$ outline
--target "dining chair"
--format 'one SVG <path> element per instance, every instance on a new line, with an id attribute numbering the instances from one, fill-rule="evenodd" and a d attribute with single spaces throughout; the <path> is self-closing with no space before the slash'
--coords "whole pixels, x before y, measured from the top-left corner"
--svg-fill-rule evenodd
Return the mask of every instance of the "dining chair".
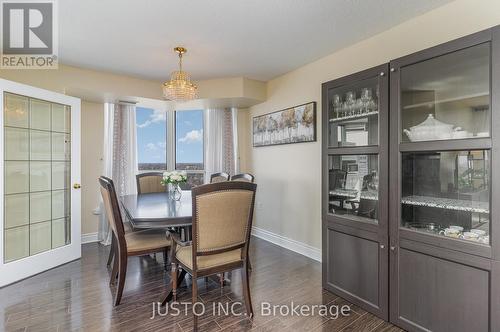
<path id="1" fill-rule="evenodd" d="M 229 181 L 230 176 L 229 174 L 224 172 L 219 172 L 221 173 L 217 173 L 211 174 L 210 179 L 210 183 L 215 183 L 220 182 Z"/>
<path id="2" fill-rule="evenodd" d="M 163 172 L 147 172 L 145 173 L 141 173 L 136 175 L 137 188 L 138 194 L 153 193 L 166 192 L 166 186 L 162 185 L 161 181 L 163 177 Z"/>
<path id="3" fill-rule="evenodd" d="M 115 255 L 111 275 L 110 284 L 114 284 L 118 277 L 118 283 L 115 296 L 114 305 L 119 305 L 122 297 L 125 281 L 128 257 L 146 255 L 151 253 L 162 252 L 166 255 L 171 244 L 171 240 L 167 238 L 165 233 L 145 231 L 125 233 L 123 221 L 113 181 L 107 177 L 101 176 L 99 179 L 101 193 L 105 209 L 106 214 L 112 233 L 115 239 L 114 247 Z"/>
<path id="4" fill-rule="evenodd" d="M 192 304 L 196 303 L 198 299 L 198 285 L 196 281 L 199 278 L 240 269 L 242 278 L 243 293 L 247 315 L 252 318 L 253 312 L 249 288 L 248 267 L 247 261 L 255 198 L 257 184 L 241 182 L 221 182 L 196 187 L 192 189 L 192 209 L 193 213 L 192 230 L 192 241 L 183 243 L 177 233 L 171 233 L 172 243 L 171 258 L 171 281 L 173 302 L 177 300 L 178 272 L 179 265 L 182 270 L 182 277 L 186 272 L 192 276 Z M 194 326 L 196 332 L 198 317 L 194 314 Z"/>
<path id="5" fill-rule="evenodd" d="M 166 190 L 165 186 L 161 185 L 161 181 L 163 177 L 163 172 L 147 172 L 145 173 L 141 173 L 136 175 L 136 181 L 138 194 L 150 193 L 165 192 Z M 115 244 L 116 240 L 114 236 L 112 236 L 111 241 L 111 246 L 107 262 L 107 266 L 110 266 L 113 260 L 115 253 Z M 134 231 L 128 222 L 124 222 L 125 233 L 127 233 Z M 162 231 L 158 233 L 167 234 Z M 156 254 L 154 257 L 156 258 Z"/>
<path id="6" fill-rule="evenodd" d="M 329 188 L 330 190 L 339 189 L 344 189 L 345 187 L 346 180 L 347 176 L 347 171 L 340 169 L 330 169 L 329 172 Z M 344 209 L 344 202 L 345 198 L 344 196 L 334 195 L 329 195 L 329 201 L 332 202 L 339 202 L 339 205 L 340 209 Z"/>
<path id="7" fill-rule="evenodd" d="M 231 177 L 231 181 L 247 182 L 254 183 L 254 177 L 252 174 L 246 173 L 241 173 L 239 174 L 234 175 Z M 252 271 L 253 268 L 252 267 L 249 257 L 248 258 L 248 266 L 250 271 Z M 222 285 L 223 287 L 225 278 L 224 275 L 222 276 L 221 287 Z"/>
<path id="8" fill-rule="evenodd" d="M 234 175 L 233 175 L 230 180 L 233 181 L 248 182 L 253 183 L 254 181 L 254 177 L 252 174 L 246 173 L 242 173 Z"/>

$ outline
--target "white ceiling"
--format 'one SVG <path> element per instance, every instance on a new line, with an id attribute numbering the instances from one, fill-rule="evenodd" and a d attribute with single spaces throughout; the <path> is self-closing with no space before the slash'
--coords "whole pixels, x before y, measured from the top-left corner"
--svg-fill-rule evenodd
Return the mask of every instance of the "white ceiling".
<path id="1" fill-rule="evenodd" d="M 172 70 L 176 69 L 177 59 L 172 50 L 178 44 L 189 49 L 185 59 L 185 68 L 196 80 L 214 78 L 242 76 L 266 81 L 370 36 L 374 35 L 402 22 L 446 3 L 451 0 L 194 0 L 63 0 L 59 2 L 60 24 L 59 56 L 62 63 L 151 79 L 166 80 Z"/>

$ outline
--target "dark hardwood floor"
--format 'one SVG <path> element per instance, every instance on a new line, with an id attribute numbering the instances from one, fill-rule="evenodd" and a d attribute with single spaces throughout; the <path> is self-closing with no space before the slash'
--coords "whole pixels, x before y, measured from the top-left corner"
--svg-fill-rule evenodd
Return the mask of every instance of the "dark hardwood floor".
<path id="1" fill-rule="evenodd" d="M 81 259 L 1 289 L 0 290 L 0 331 L 192 331 L 192 316 L 182 314 L 177 316 L 171 309 L 167 315 L 152 318 L 153 304 L 163 298 L 168 275 L 158 254 L 159 263 L 150 257 L 136 257 L 130 258 L 122 304 L 115 308 L 111 303 L 115 288 L 109 286 L 109 271 L 106 267 L 108 248 L 95 244 L 83 245 Z M 242 299 L 240 274 L 234 271 L 230 285 L 220 288 L 216 279 L 208 281 L 199 280 L 200 301 L 208 305 L 207 313 L 199 319 L 200 331 L 392 331 L 402 330 L 352 305 L 350 315 L 331 320 L 318 315 L 306 317 L 277 315 L 269 316 L 261 315 L 261 303 L 266 302 L 276 305 L 307 304 L 350 305 L 346 301 L 322 290 L 321 283 L 321 264 L 305 257 L 253 237 L 250 255 L 253 267 L 251 274 L 251 291 L 255 314 L 253 322 L 242 315 L 212 314 L 213 303 L 232 304 L 235 313 L 244 313 L 244 307 L 238 304 Z M 183 284 L 180 291 L 179 302 L 190 302 L 190 285 Z"/>

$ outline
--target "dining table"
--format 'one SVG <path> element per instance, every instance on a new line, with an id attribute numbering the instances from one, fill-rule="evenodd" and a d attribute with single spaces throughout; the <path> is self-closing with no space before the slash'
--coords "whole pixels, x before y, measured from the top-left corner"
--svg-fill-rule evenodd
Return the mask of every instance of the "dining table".
<path id="1" fill-rule="evenodd" d="M 153 193 L 135 194 L 121 196 L 120 201 L 126 216 L 134 230 L 155 229 L 168 229 L 177 228 L 181 230 L 181 238 L 186 241 L 191 240 L 191 234 L 190 227 L 192 224 L 192 202 L 191 191 L 183 191 L 180 200 L 175 200 L 170 193 L 166 192 Z M 172 299 L 172 282 L 170 282 L 165 297 L 162 301 L 163 306 Z M 181 269 L 178 275 L 178 286 L 183 281 L 187 272 Z"/>

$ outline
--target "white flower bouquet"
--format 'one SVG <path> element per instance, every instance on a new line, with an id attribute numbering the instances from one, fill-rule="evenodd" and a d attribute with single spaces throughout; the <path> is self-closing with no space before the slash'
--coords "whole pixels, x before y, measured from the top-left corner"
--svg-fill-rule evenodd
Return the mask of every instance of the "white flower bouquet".
<path id="1" fill-rule="evenodd" d="M 170 184 L 177 185 L 181 183 L 185 183 L 187 180 L 187 173 L 184 171 L 172 171 L 170 172 L 168 171 L 163 173 L 163 179 L 161 180 L 161 184 L 164 185 Z"/>

